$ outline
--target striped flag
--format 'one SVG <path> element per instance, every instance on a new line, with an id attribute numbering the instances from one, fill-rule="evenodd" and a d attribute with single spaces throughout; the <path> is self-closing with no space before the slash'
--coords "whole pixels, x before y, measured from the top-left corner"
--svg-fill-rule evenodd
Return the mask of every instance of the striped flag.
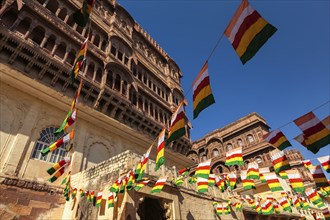
<path id="1" fill-rule="evenodd" d="M 302 161 L 303 166 L 308 170 L 312 167 L 313 167 L 313 166 L 310 160 L 306 160 Z"/>
<path id="2" fill-rule="evenodd" d="M 64 173 L 67 166 L 65 165 L 62 167 L 57 171 L 56 171 L 54 175 L 49 179 L 47 180 L 50 181 L 52 183 L 57 180 L 61 175 L 62 177 L 63 172 Z"/>
<path id="3" fill-rule="evenodd" d="M 81 79 L 78 87 L 75 93 L 74 98 L 72 101 L 71 106 L 70 112 L 71 112 L 75 109 L 78 102 L 79 97 L 81 92 L 82 86 L 82 79 Z"/>
<path id="4" fill-rule="evenodd" d="M 202 177 L 197 177 L 197 190 L 199 193 L 203 193 L 208 191 L 208 179 L 206 179 Z"/>
<path id="5" fill-rule="evenodd" d="M 193 83 L 193 118 L 196 119 L 200 112 L 206 108 L 214 103 L 215 103 L 210 84 L 210 82 L 208 70 L 208 62 L 206 62 L 202 68 L 198 75 L 195 79 Z"/>
<path id="6" fill-rule="evenodd" d="M 253 161 L 255 162 L 251 162 L 248 164 L 247 173 L 247 179 L 257 179 L 261 178 L 259 176 L 259 167 L 257 163 L 258 162 Z"/>
<path id="7" fill-rule="evenodd" d="M 200 163 L 196 169 L 195 176 L 197 177 L 201 177 L 207 180 L 208 180 L 210 172 L 211 159 L 208 160 Z"/>
<path id="8" fill-rule="evenodd" d="M 302 144 L 307 147 L 307 149 L 311 151 L 315 154 L 323 147 L 324 147 L 330 143 L 330 132 L 320 120 L 315 116 L 313 112 L 310 112 L 306 114 L 295 120 L 294 121 L 295 124 L 302 130 L 303 134 L 303 140 Z M 299 143 L 301 140 L 301 136 L 298 141 Z"/>
<path id="9" fill-rule="evenodd" d="M 286 172 L 288 175 L 289 180 L 294 191 L 298 193 L 303 193 L 305 190 L 305 188 L 300 175 L 298 171 L 296 170 L 287 170 Z"/>
<path id="10" fill-rule="evenodd" d="M 293 204 L 296 209 L 299 210 L 301 209 L 301 205 L 299 201 L 299 198 L 296 196 L 294 196 L 292 200 L 293 200 Z"/>
<path id="11" fill-rule="evenodd" d="M 281 171 L 283 171 L 291 168 L 291 167 L 284 152 L 277 149 L 276 149 L 272 151 L 271 150 L 270 154 L 274 168 L 275 172 L 278 173 Z"/>
<path id="12" fill-rule="evenodd" d="M 279 176 L 283 179 L 288 179 L 288 176 L 286 172 L 285 171 L 281 171 L 280 173 L 279 171 Z"/>
<path id="13" fill-rule="evenodd" d="M 136 180 L 141 180 L 143 177 L 145 172 L 149 157 L 151 150 L 153 146 L 153 144 L 152 144 L 144 155 L 143 158 L 143 160 L 141 162 L 141 168 L 138 174 L 138 176 Z"/>
<path id="14" fill-rule="evenodd" d="M 55 142 L 49 146 L 45 148 L 41 151 L 42 156 L 44 156 L 48 154 L 48 153 L 53 151 L 55 150 L 64 144 L 68 143 L 69 141 L 73 139 L 74 135 L 74 128 L 73 130 L 62 138 Z"/>
<path id="15" fill-rule="evenodd" d="M 299 201 L 301 205 L 301 206 L 303 209 L 304 210 L 305 210 L 309 208 L 310 208 L 310 207 L 306 199 L 302 196 L 299 197 Z"/>
<path id="16" fill-rule="evenodd" d="M 242 170 L 240 177 L 241 175 L 241 180 L 243 185 L 243 189 L 246 190 L 252 189 L 256 189 L 255 184 L 253 179 L 247 179 L 246 172 L 243 172 Z"/>
<path id="17" fill-rule="evenodd" d="M 112 192 L 117 193 L 119 190 L 120 186 L 122 182 L 122 178 L 118 178 L 112 185 L 110 189 L 109 188 L 110 192 Z"/>
<path id="18" fill-rule="evenodd" d="M 265 202 L 261 204 L 262 214 L 266 215 L 273 214 L 274 212 L 274 208 L 271 201 L 267 200 Z"/>
<path id="19" fill-rule="evenodd" d="M 96 206 L 97 208 L 101 206 L 102 196 L 102 191 L 99 191 L 97 195 L 96 202 Z"/>
<path id="20" fill-rule="evenodd" d="M 326 156 L 319 157 L 317 158 L 319 162 L 320 162 L 324 169 L 327 173 L 330 173 L 330 155 Z"/>
<path id="21" fill-rule="evenodd" d="M 316 187 L 325 187 L 329 186 L 329 183 L 320 165 L 316 165 L 318 166 L 314 166 L 310 168 L 310 171 L 312 175 L 316 185 Z"/>
<path id="22" fill-rule="evenodd" d="M 278 201 L 280 205 L 283 209 L 285 211 L 292 212 L 292 210 L 288 201 L 285 197 L 282 197 L 278 198 Z"/>
<path id="23" fill-rule="evenodd" d="M 236 178 L 237 180 L 236 174 L 232 173 L 230 173 L 227 175 L 228 183 L 229 181 L 228 187 L 232 190 L 236 188 Z"/>
<path id="24" fill-rule="evenodd" d="M 208 183 L 208 185 L 212 187 L 213 186 L 215 185 L 215 174 L 209 174 Z"/>
<path id="25" fill-rule="evenodd" d="M 157 149 L 156 164 L 155 171 L 157 171 L 161 165 L 163 165 L 165 161 L 164 156 L 165 137 L 166 128 L 163 128 L 163 129 L 160 133 L 158 137 L 158 144 Z"/>
<path id="26" fill-rule="evenodd" d="M 84 197 L 85 195 L 85 193 L 83 189 L 81 189 L 79 190 L 80 194 L 80 197 Z"/>
<path id="27" fill-rule="evenodd" d="M 293 145 L 291 145 L 291 144 L 284 135 L 279 129 L 277 129 L 273 131 L 263 136 L 263 137 L 268 143 L 272 144 L 272 145 L 280 150 L 284 150 L 286 148 Z"/>
<path id="28" fill-rule="evenodd" d="M 173 114 L 172 116 L 169 130 L 168 137 L 166 141 L 166 145 L 167 145 L 173 141 L 185 135 L 186 131 L 185 126 L 185 121 L 186 117 L 184 107 L 186 101 L 184 99 L 179 105 L 177 109 Z"/>
<path id="29" fill-rule="evenodd" d="M 62 123 L 60 127 L 60 128 L 55 131 L 55 134 L 64 131 L 74 123 L 76 119 L 77 110 L 76 108 L 73 112 L 69 111 L 66 117 Z"/>
<path id="30" fill-rule="evenodd" d="M 222 203 L 217 203 L 216 209 L 217 215 L 222 215 L 223 213 L 223 207 Z"/>
<path id="31" fill-rule="evenodd" d="M 175 179 L 175 185 L 178 186 L 182 185 L 184 182 L 184 177 L 183 176 L 179 176 L 179 177 Z"/>
<path id="32" fill-rule="evenodd" d="M 89 202 L 93 202 L 94 198 L 94 191 L 90 191 L 89 196 Z"/>
<path id="33" fill-rule="evenodd" d="M 129 178 L 129 173 L 127 173 L 125 177 L 124 177 L 122 181 L 119 189 L 119 193 L 124 193 L 125 191 L 126 186 Z"/>
<path id="34" fill-rule="evenodd" d="M 234 48 L 242 63 L 244 64 L 254 56 L 257 52 L 277 30 L 276 28 L 269 23 L 251 6 L 247 0 L 243 0 L 226 29 L 224 33 Z"/>
<path id="35" fill-rule="evenodd" d="M 134 189 L 134 190 L 138 191 L 146 185 L 150 180 L 149 179 L 146 179 L 142 180 L 143 181 L 137 183 Z"/>
<path id="36" fill-rule="evenodd" d="M 84 27 L 85 27 L 89 19 L 90 15 L 92 11 L 93 5 L 95 1 L 96 0 L 84 0 L 82 5 L 81 9 L 80 9 L 73 14 L 73 18 L 74 20 L 79 26 Z"/>
<path id="37" fill-rule="evenodd" d="M 129 177 L 126 187 L 126 189 L 131 190 L 133 187 L 134 182 L 135 184 L 135 174 L 134 176 L 135 172 L 135 169 L 131 170 L 129 173 Z"/>
<path id="38" fill-rule="evenodd" d="M 71 157 L 66 157 L 60 161 L 52 166 L 52 167 L 47 170 L 47 173 L 50 175 L 54 174 L 56 171 L 65 165 L 69 166 L 71 159 Z"/>
<path id="39" fill-rule="evenodd" d="M 108 208 L 114 207 L 114 196 L 113 192 L 109 192 L 108 199 Z"/>
<path id="40" fill-rule="evenodd" d="M 226 166 L 239 165 L 244 165 L 243 159 L 242 156 L 242 147 L 238 147 L 238 148 L 233 149 L 227 152 L 226 155 L 226 159 L 225 164 Z"/>
<path id="41" fill-rule="evenodd" d="M 330 213 L 328 207 L 324 208 L 322 210 L 323 215 L 325 219 L 326 220 L 330 220 Z"/>
<path id="42" fill-rule="evenodd" d="M 264 176 L 269 187 L 272 192 L 280 191 L 284 190 L 283 189 L 279 181 L 277 176 L 276 176 L 275 172 L 272 172 L 268 173 L 264 173 Z"/>
<path id="43" fill-rule="evenodd" d="M 266 181 L 263 175 L 265 173 L 266 173 L 270 172 L 269 167 L 262 167 L 264 168 L 259 168 L 259 176 L 260 180 L 262 183 L 266 183 Z"/>
<path id="44" fill-rule="evenodd" d="M 159 178 L 155 184 L 151 191 L 151 193 L 157 193 L 161 192 L 166 182 L 167 178 L 168 177 L 161 177 L 163 178 Z"/>
<path id="45" fill-rule="evenodd" d="M 78 75 L 85 61 L 88 48 L 88 38 L 86 38 L 86 39 L 83 44 L 82 44 L 80 49 L 77 55 L 76 56 L 71 73 L 71 77 L 73 83 L 74 81 L 74 79 L 77 78 Z"/>

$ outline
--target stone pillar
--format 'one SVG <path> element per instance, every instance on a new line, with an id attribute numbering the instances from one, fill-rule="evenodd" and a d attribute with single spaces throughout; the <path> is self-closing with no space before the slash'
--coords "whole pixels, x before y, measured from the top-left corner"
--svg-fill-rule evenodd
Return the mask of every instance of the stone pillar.
<path id="1" fill-rule="evenodd" d="M 43 7 L 46 7 L 47 5 L 50 0 L 46 0 L 43 5 Z"/>
<path id="2" fill-rule="evenodd" d="M 52 50 L 51 55 L 53 56 L 59 44 L 60 44 L 61 38 L 57 38 L 55 42 L 55 44 Z"/>
<path id="3" fill-rule="evenodd" d="M 37 23 L 36 24 L 36 20 L 35 20 L 33 21 L 32 21 L 31 25 L 27 32 L 25 33 L 24 38 L 25 39 L 27 39 L 31 32 L 35 27 Z"/>
<path id="4" fill-rule="evenodd" d="M 12 30 L 14 30 L 19 23 L 23 20 L 22 15 L 22 13 L 16 20 L 13 24 L 9 29 Z"/>
<path id="5" fill-rule="evenodd" d="M 33 129 L 38 120 L 39 111 L 40 107 L 35 103 L 31 103 L 31 107 L 30 108 L 27 112 L 22 123 L 22 126 L 18 131 L 14 140 L 9 148 L 10 152 L 5 160 L 3 171 L 3 173 L 8 175 L 17 176 L 19 171 L 19 164 L 22 158 L 26 156 L 27 155 L 23 155 L 26 149 L 29 145 L 30 141 L 31 132 Z"/>
<path id="6" fill-rule="evenodd" d="M 55 15 L 58 17 L 59 12 L 60 14 L 61 8 L 58 8 L 55 13 Z"/>
<path id="7" fill-rule="evenodd" d="M 46 32 L 44 37 L 40 45 L 41 48 L 43 48 L 48 39 L 50 35 L 48 32 Z"/>
<path id="8" fill-rule="evenodd" d="M 64 56 L 63 61 L 64 63 L 66 61 L 69 53 L 71 49 L 71 45 L 68 45 L 66 48 L 66 52 Z"/>

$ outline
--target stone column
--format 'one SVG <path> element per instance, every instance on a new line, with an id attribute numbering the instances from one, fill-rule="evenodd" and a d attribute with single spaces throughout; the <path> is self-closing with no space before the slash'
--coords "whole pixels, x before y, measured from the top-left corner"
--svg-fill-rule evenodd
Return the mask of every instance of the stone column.
<path id="1" fill-rule="evenodd" d="M 62 38 L 57 38 L 55 42 L 55 44 L 52 50 L 51 55 L 53 56 L 56 50 L 60 43 L 61 39 Z"/>
<path id="2" fill-rule="evenodd" d="M 67 59 L 68 55 L 71 50 L 71 45 L 68 45 L 66 48 L 66 52 L 64 56 L 63 61 L 64 63 Z"/>
<path id="3" fill-rule="evenodd" d="M 50 35 L 48 32 L 46 32 L 44 37 L 40 45 L 41 48 L 43 48 L 48 39 Z"/>
<path id="4" fill-rule="evenodd" d="M 27 155 L 23 155 L 26 149 L 29 145 L 30 141 L 31 132 L 33 129 L 38 120 L 38 118 L 40 107 L 35 103 L 31 103 L 31 106 L 27 112 L 22 123 L 22 126 L 18 131 L 16 135 L 14 140 L 9 148 L 10 152 L 5 160 L 4 166 L 3 169 L 3 173 L 8 175 L 17 176 L 19 172 L 19 164 L 22 158 L 26 156 Z"/>

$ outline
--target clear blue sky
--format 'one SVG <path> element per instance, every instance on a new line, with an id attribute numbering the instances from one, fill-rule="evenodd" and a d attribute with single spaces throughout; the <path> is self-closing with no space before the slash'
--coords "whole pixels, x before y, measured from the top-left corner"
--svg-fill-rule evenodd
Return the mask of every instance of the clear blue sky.
<path id="1" fill-rule="evenodd" d="M 252 112 L 256 112 L 264 117 L 271 129 L 275 129 L 294 120 L 324 103 L 330 100 L 329 37 L 329 16 L 330 0 L 308 0 L 300 1 L 296 0 L 264 1 L 259 0 L 249 2 L 268 22 L 275 26 L 278 30 L 250 61 L 243 65 L 225 36 L 222 39 L 215 52 L 209 60 L 209 70 L 212 88 L 216 103 L 205 110 L 196 119 L 192 121 L 192 92 L 188 93 L 186 97 L 189 103 L 186 112 L 193 126 L 191 133 L 191 140 L 197 140 L 215 129 L 220 128 Z M 133 17 L 179 65 L 183 74 L 182 83 L 184 92 L 188 91 L 191 85 L 216 43 L 228 24 L 241 1 L 211 0 L 196 1 L 190 0 L 145 1 L 133 0 L 120 0 L 119 2 Z M 313 164 L 318 164 L 317 157 L 330 154 L 330 145 L 324 148 L 316 155 L 306 150 L 294 140 L 290 140 L 294 147 L 301 151 L 305 159 L 312 159 Z M 301 132 L 293 122 L 281 129 L 288 139 L 292 139 Z M 329 115 L 330 104 L 328 103 L 313 112 L 321 119 Z"/>

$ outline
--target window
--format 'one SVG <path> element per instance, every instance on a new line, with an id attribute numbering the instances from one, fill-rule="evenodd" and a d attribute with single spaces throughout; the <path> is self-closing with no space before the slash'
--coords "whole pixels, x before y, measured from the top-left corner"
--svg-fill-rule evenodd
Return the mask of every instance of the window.
<path id="1" fill-rule="evenodd" d="M 55 142 L 59 139 L 64 136 L 64 133 L 62 132 L 57 135 L 54 135 L 54 132 L 58 129 L 53 127 L 50 127 L 45 129 L 40 133 L 40 137 L 36 143 L 34 149 L 32 153 L 32 158 L 49 162 L 53 163 L 57 163 L 65 157 L 67 153 L 66 154 L 65 146 L 63 145 L 54 151 L 44 156 L 41 155 L 41 151 L 46 147 Z"/>
<path id="2" fill-rule="evenodd" d="M 232 144 L 227 144 L 227 150 L 229 151 L 233 149 Z"/>
<path id="3" fill-rule="evenodd" d="M 252 135 L 248 135 L 247 137 L 248 141 L 250 144 L 253 143 L 254 143 L 254 139 Z"/>
<path id="4" fill-rule="evenodd" d="M 214 149 L 213 152 L 213 157 L 217 157 L 219 155 L 219 151 L 216 149 Z"/>
<path id="5" fill-rule="evenodd" d="M 243 143 L 241 139 L 237 139 L 239 140 L 237 142 L 239 147 L 242 147 L 243 145 Z"/>
<path id="6" fill-rule="evenodd" d="M 207 156 L 204 154 L 202 157 L 202 161 L 206 161 L 207 160 Z"/>

